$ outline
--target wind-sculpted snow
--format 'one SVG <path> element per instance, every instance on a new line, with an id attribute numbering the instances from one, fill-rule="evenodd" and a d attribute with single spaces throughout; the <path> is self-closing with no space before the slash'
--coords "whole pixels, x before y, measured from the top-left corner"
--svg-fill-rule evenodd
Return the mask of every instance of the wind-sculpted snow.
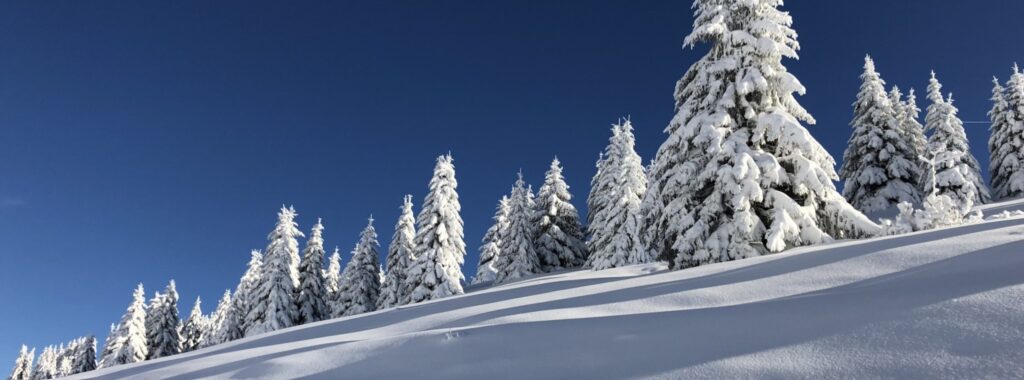
<path id="1" fill-rule="evenodd" d="M 280 378 L 325 379 L 413 378 L 418 379 L 487 378 L 534 379 L 557 378 L 608 379 L 623 378 L 1024 378 L 1024 218 L 1014 217 L 953 228 L 795 249 L 772 255 L 669 272 L 662 264 L 638 265 L 603 271 L 572 271 L 542 275 L 491 288 L 468 289 L 465 295 L 290 328 L 180 355 L 83 374 L 79 378 L 115 379 Z"/>

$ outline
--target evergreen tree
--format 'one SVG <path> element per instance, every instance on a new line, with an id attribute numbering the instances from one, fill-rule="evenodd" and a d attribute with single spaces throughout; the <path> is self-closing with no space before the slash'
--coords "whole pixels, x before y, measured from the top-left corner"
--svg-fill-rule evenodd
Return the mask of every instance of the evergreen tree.
<path id="1" fill-rule="evenodd" d="M 314 226 L 304 251 L 300 269 L 300 286 L 297 299 L 298 312 L 300 324 L 315 322 L 328 318 L 331 311 L 327 304 L 327 292 L 323 274 L 324 250 L 322 234 L 324 227 L 319 219 Z"/>
<path id="2" fill-rule="evenodd" d="M 989 197 L 987 189 L 982 181 L 979 164 L 970 151 L 969 144 L 962 122 L 957 115 L 958 110 L 953 104 L 952 94 L 945 100 L 941 93 L 941 86 L 933 71 L 928 88 L 928 98 L 931 102 L 926 115 L 926 131 L 930 132 L 928 150 L 936 165 L 934 179 L 928 174 L 923 183 L 935 185 L 929 192 L 938 195 L 947 195 L 957 204 L 968 210 L 972 205 L 986 203 Z"/>
<path id="3" fill-rule="evenodd" d="M 262 253 L 258 250 L 252 250 L 250 256 L 246 271 L 241 278 L 237 286 L 232 299 L 232 304 L 219 335 L 224 343 L 245 337 L 247 332 L 251 327 L 251 321 L 248 319 L 260 280 L 262 273 Z"/>
<path id="4" fill-rule="evenodd" d="M 898 88 L 893 88 L 890 98 L 895 100 L 895 105 L 898 105 L 897 115 L 903 139 L 909 143 L 914 155 L 913 160 L 918 169 L 917 188 L 919 197 L 923 200 L 925 190 L 919 183 L 924 176 L 928 166 L 927 157 L 927 138 L 924 134 L 924 130 L 923 126 L 919 121 L 921 109 L 917 105 L 915 90 L 911 88 L 908 93 L 905 101 L 900 102 L 901 95 Z"/>
<path id="5" fill-rule="evenodd" d="M 56 361 L 56 371 L 53 377 L 56 378 L 69 376 L 75 373 L 73 364 L 78 352 L 79 346 L 82 341 L 80 338 L 76 338 L 66 344 L 61 344 L 57 350 Z"/>
<path id="6" fill-rule="evenodd" d="M 413 211 L 412 195 L 406 195 L 401 210 L 401 214 L 394 228 L 394 232 L 388 250 L 386 261 L 387 265 L 377 304 L 378 309 L 388 308 L 408 303 L 410 290 L 406 276 L 412 263 L 415 262 L 414 250 L 415 228 L 415 221 Z"/>
<path id="7" fill-rule="evenodd" d="M 14 366 L 8 380 L 30 380 L 35 354 L 35 349 L 29 351 L 25 345 L 22 345 Z"/>
<path id="8" fill-rule="evenodd" d="M 379 258 L 379 245 L 377 239 L 377 235 L 373 226 L 373 218 L 371 217 L 367 226 L 362 232 L 359 241 L 354 249 L 352 258 L 346 266 L 344 270 L 335 302 L 336 307 L 332 308 L 335 312 L 334 317 L 354 315 L 376 310 L 376 303 L 380 293 Z"/>
<path id="9" fill-rule="evenodd" d="M 97 368 L 96 354 L 96 339 L 94 335 L 89 335 L 81 340 L 81 343 L 77 346 L 77 350 L 73 364 L 73 372 L 74 374 L 86 372 L 94 370 Z"/>
<path id="10" fill-rule="evenodd" d="M 188 319 L 183 322 L 180 328 L 181 347 L 180 352 L 191 352 L 201 347 L 204 343 L 205 338 L 204 333 L 206 331 L 207 320 L 201 309 L 201 298 L 197 297 Z"/>
<path id="11" fill-rule="evenodd" d="M 251 301 L 247 322 L 246 337 L 293 326 L 298 313 L 293 296 L 295 288 L 298 284 L 297 264 L 293 267 L 293 259 L 298 257 L 298 243 L 296 238 L 304 236 L 294 221 L 296 214 L 295 209 L 282 207 L 279 213 L 276 227 L 268 236 L 269 243 L 265 251 L 259 284 Z"/>
<path id="12" fill-rule="evenodd" d="M 176 354 L 181 351 L 182 346 L 178 328 L 180 321 L 177 305 L 179 299 L 175 283 L 172 279 L 162 294 L 158 293 L 154 298 L 147 311 L 146 326 L 146 340 L 148 347 L 147 359 L 155 359 Z"/>
<path id="13" fill-rule="evenodd" d="M 507 234 L 501 236 L 498 249 L 501 253 L 498 257 L 497 271 L 494 282 L 501 283 L 521 278 L 542 271 L 541 263 L 535 249 L 536 226 L 535 221 L 535 207 L 531 189 L 527 188 L 521 172 L 520 172 L 509 199 L 508 224 Z"/>
<path id="14" fill-rule="evenodd" d="M 920 166 L 918 157 L 901 122 L 906 119 L 906 113 L 898 94 L 898 89 L 894 90 L 895 101 L 886 94 L 884 81 L 876 71 L 874 63 L 870 56 L 865 56 L 864 73 L 860 77 L 862 83 L 854 106 L 854 117 L 850 124 L 853 130 L 844 155 L 844 163 L 840 173 L 845 182 L 843 194 L 851 205 L 866 213 L 889 209 L 902 202 L 919 203 Z"/>
<path id="15" fill-rule="evenodd" d="M 993 107 L 989 114 L 992 124 L 990 130 L 991 134 L 989 142 L 991 183 L 993 195 L 996 199 L 1006 199 L 1024 196 L 1024 75 L 1015 64 L 1014 71 L 1009 80 L 1005 90 L 994 77 L 993 102 Z"/>
<path id="16" fill-rule="evenodd" d="M 410 268 L 407 278 L 410 290 L 410 302 L 415 303 L 464 293 L 461 283 L 464 278 L 461 269 L 466 251 L 463 236 L 463 221 L 460 215 L 460 207 L 452 155 L 439 156 L 430 182 L 428 195 L 424 199 L 423 206 L 417 218 L 416 235 L 414 240 L 416 261 Z"/>
<path id="17" fill-rule="evenodd" d="M 44 348 L 31 372 L 30 379 L 34 380 L 53 379 L 58 377 L 57 358 L 58 354 L 56 348 L 52 346 L 48 346 Z"/>
<path id="18" fill-rule="evenodd" d="M 133 300 L 117 327 L 117 331 L 112 332 L 113 339 L 108 339 L 105 349 L 109 353 L 101 359 L 99 367 L 104 368 L 122 364 L 140 362 L 146 359 L 148 355 L 146 324 L 146 309 L 143 284 L 139 284 L 133 295 Z"/>
<path id="19" fill-rule="evenodd" d="M 558 159 L 555 158 L 545 176 L 545 181 L 539 190 L 536 205 L 538 235 L 535 241 L 537 253 L 541 259 L 541 265 L 547 270 L 578 267 L 584 264 L 588 257 L 583 230 L 580 221 L 578 212 L 571 202 L 572 196 L 562 174 L 563 170 Z"/>
<path id="20" fill-rule="evenodd" d="M 223 343 L 229 341 L 226 334 L 227 329 L 225 326 L 228 320 L 233 301 L 230 289 L 226 289 L 215 310 L 208 319 L 209 321 L 208 327 L 205 333 L 206 338 L 201 347 L 207 347 Z"/>
<path id="21" fill-rule="evenodd" d="M 833 159 L 800 122 L 814 123 L 812 116 L 800 106 L 793 94 L 806 91 L 782 63 L 782 58 L 796 58 L 799 47 L 789 14 L 778 9 L 782 0 L 696 0 L 694 30 L 684 41 L 692 48 L 705 41 L 712 45 L 707 54 L 691 66 L 676 87 L 676 115 L 664 132 L 669 136 L 659 149 L 649 173 L 650 189 L 645 195 L 645 225 L 652 229 L 646 232 L 647 244 L 678 269 L 707 263 L 739 259 L 782 250 L 792 246 L 814 244 L 840 238 L 872 235 L 881 229 L 847 203 L 835 189 L 836 174 Z"/>
<path id="22" fill-rule="evenodd" d="M 653 261 L 655 251 L 646 249 L 641 241 L 642 234 L 643 218 L 641 202 L 647 187 L 647 181 L 641 159 L 635 150 L 635 141 L 632 124 L 628 119 L 619 124 L 613 125 L 611 138 L 604 154 L 604 162 L 595 177 L 599 191 L 593 194 L 594 202 L 604 206 L 592 214 L 591 222 L 588 226 L 590 238 L 589 245 L 591 252 L 586 264 L 590 268 L 598 270 Z"/>
<path id="23" fill-rule="evenodd" d="M 328 267 L 325 271 L 325 285 L 327 292 L 328 308 L 331 309 L 331 315 L 334 315 L 334 303 L 340 283 L 341 275 L 341 257 L 339 248 L 336 246 L 330 258 Z"/>
<path id="24" fill-rule="evenodd" d="M 480 248 L 480 255 L 476 274 L 471 282 L 477 284 L 491 282 L 495 280 L 497 273 L 497 265 L 501 257 L 500 250 L 501 241 L 508 233 L 509 226 L 510 200 L 507 195 L 501 198 L 496 209 L 493 219 L 494 222 L 491 227 L 487 230 L 483 239 L 483 244 Z"/>
<path id="25" fill-rule="evenodd" d="M 102 364 L 102 360 L 108 357 L 112 357 L 114 352 L 116 352 L 120 347 L 119 337 L 117 333 L 119 329 L 119 325 L 112 323 L 109 330 L 108 334 L 106 337 L 103 350 L 100 354 L 99 357 L 101 361 L 97 363 L 99 368 Z"/>

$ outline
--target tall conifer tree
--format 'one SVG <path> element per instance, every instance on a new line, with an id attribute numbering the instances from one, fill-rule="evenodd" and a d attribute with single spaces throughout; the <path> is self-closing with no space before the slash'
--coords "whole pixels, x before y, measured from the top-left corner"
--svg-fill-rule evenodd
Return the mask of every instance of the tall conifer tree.
<path id="1" fill-rule="evenodd" d="M 665 131 L 667 136 L 649 170 L 650 188 L 644 197 L 648 244 L 677 269 L 709 263 L 737 259 L 783 250 L 788 247 L 828 241 L 835 237 L 852 237 L 874 234 L 881 229 L 845 201 L 831 182 L 838 179 L 832 158 L 800 122 L 814 124 L 814 120 L 793 96 L 806 90 L 782 63 L 782 58 L 796 58 L 799 46 L 789 13 L 779 10 L 782 0 L 698 0 L 694 2 L 695 18 L 693 31 L 683 42 L 691 48 L 705 41 L 711 45 L 708 53 L 691 67 L 676 86 L 676 114 Z"/>

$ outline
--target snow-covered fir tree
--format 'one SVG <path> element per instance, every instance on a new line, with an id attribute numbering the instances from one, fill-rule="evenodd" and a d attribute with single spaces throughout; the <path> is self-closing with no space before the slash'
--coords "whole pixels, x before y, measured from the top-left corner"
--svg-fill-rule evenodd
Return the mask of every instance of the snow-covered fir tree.
<path id="1" fill-rule="evenodd" d="M 654 261 L 653 251 L 645 249 L 642 240 L 642 198 L 647 188 L 647 180 L 640 156 L 635 152 L 635 140 L 631 123 L 628 119 L 612 127 L 612 134 L 603 156 L 604 160 L 594 180 L 599 190 L 591 195 L 596 199 L 590 202 L 603 205 L 592 216 L 588 226 L 590 255 L 586 263 L 587 267 L 598 270 Z"/>
<path id="2" fill-rule="evenodd" d="M 31 372 L 30 379 L 35 380 L 53 379 L 58 377 L 58 370 L 57 366 L 58 354 L 57 349 L 53 346 L 46 346 L 39 356 L 34 367 Z"/>
<path id="3" fill-rule="evenodd" d="M 73 362 L 77 353 L 78 346 L 80 343 L 80 339 L 75 339 L 67 344 L 61 344 L 57 349 L 57 355 L 55 361 L 57 364 L 53 378 L 69 376 L 74 373 Z"/>
<path id="4" fill-rule="evenodd" d="M 112 354 L 120 347 L 118 341 L 118 336 L 117 331 L 119 330 L 119 326 L 113 322 L 110 326 L 109 331 L 104 343 L 103 349 L 98 357 L 100 361 L 97 362 L 97 367 L 100 367 L 103 359 L 108 357 L 112 357 Z"/>
<path id="5" fill-rule="evenodd" d="M 360 239 L 352 253 L 352 257 L 344 269 L 335 300 L 335 306 L 331 308 L 335 311 L 334 317 L 353 315 L 376 310 L 376 303 L 380 293 L 379 258 L 379 245 L 377 239 L 377 235 L 373 226 L 372 216 L 361 234 Z"/>
<path id="6" fill-rule="evenodd" d="M 410 266 L 416 260 L 414 255 L 415 223 L 412 199 L 412 195 L 405 195 L 399 218 L 395 225 L 386 260 L 386 268 L 377 304 L 378 309 L 387 308 L 404 304 L 409 302 L 409 294 L 411 290 L 406 279 Z"/>
<path id="7" fill-rule="evenodd" d="M 296 213 L 293 208 L 282 207 L 279 213 L 276 227 L 268 236 L 269 243 L 264 254 L 259 284 L 250 300 L 250 306 L 246 322 L 246 337 L 293 326 L 298 316 L 298 312 L 294 298 L 294 292 L 298 282 L 297 266 L 298 248 L 297 238 L 305 236 L 298 229 L 294 220 Z"/>
<path id="8" fill-rule="evenodd" d="M 190 352 L 202 347 L 206 338 L 204 334 L 207 329 L 208 321 L 201 308 L 201 298 L 197 297 L 189 316 L 180 326 L 181 352 Z"/>
<path id="9" fill-rule="evenodd" d="M 535 241 L 537 253 L 545 270 L 551 270 L 557 268 L 569 268 L 578 267 L 584 264 L 588 257 L 588 253 L 584 240 L 585 239 L 578 212 L 571 202 L 572 196 L 562 174 L 563 170 L 559 160 L 555 158 L 545 176 L 545 180 L 538 193 L 536 200 L 536 226 L 538 234 Z"/>
<path id="10" fill-rule="evenodd" d="M 177 354 L 181 351 L 182 345 L 179 327 L 180 321 L 178 309 L 178 295 L 175 282 L 171 280 L 163 293 L 159 293 L 154 298 L 147 311 L 146 326 L 146 339 L 148 347 L 147 354 L 147 359 L 154 359 Z"/>
<path id="11" fill-rule="evenodd" d="M 464 278 L 461 269 L 466 251 L 464 242 L 463 221 L 460 215 L 461 207 L 459 200 L 452 155 L 448 154 L 438 157 L 427 195 L 417 218 L 416 235 L 414 240 L 416 261 L 410 268 L 407 278 L 410 289 L 410 302 L 415 303 L 463 293 L 462 282 Z"/>
<path id="12" fill-rule="evenodd" d="M 864 212 L 887 210 L 902 202 L 919 203 L 920 168 L 918 155 L 899 122 L 907 118 L 899 98 L 892 100 L 885 90 L 885 83 L 877 72 L 873 61 L 868 55 L 865 60 L 860 89 L 853 107 L 855 115 L 850 123 L 853 130 L 844 155 L 844 163 L 839 175 L 845 180 L 843 194 L 851 205 Z"/>
<path id="13" fill-rule="evenodd" d="M 993 107 L 989 114 L 991 122 L 989 143 L 992 196 L 997 199 L 1018 198 L 1024 196 L 1024 75 L 1015 64 L 1012 73 L 1005 90 L 994 77 L 993 99 Z"/>
<path id="14" fill-rule="evenodd" d="M 73 362 L 73 374 L 81 373 L 91 371 L 97 369 L 96 346 L 97 345 L 95 336 L 89 334 L 89 336 L 82 338 L 77 346 Z"/>
<path id="15" fill-rule="evenodd" d="M 694 4 L 695 14 L 694 29 L 683 43 L 692 48 L 705 41 L 711 45 L 707 54 L 691 66 L 676 86 L 676 114 L 665 131 L 667 135 L 650 168 L 650 190 L 645 194 L 646 244 L 679 269 L 707 263 L 739 259 L 782 250 L 789 247 L 829 241 L 832 237 L 852 237 L 876 234 L 881 228 L 847 203 L 831 182 L 837 179 L 833 159 L 800 122 L 814 124 L 814 120 L 793 96 L 806 90 L 782 63 L 782 58 L 796 58 L 799 46 L 789 13 L 779 10 L 782 0 L 697 0 Z"/>
<path id="16" fill-rule="evenodd" d="M 502 283 L 521 278 L 528 275 L 542 272 L 541 262 L 535 248 L 536 229 L 535 216 L 536 212 L 532 192 L 526 185 L 521 172 L 520 172 L 511 193 L 509 200 L 508 222 L 507 233 L 500 237 L 498 249 L 501 253 L 498 257 L 496 268 L 495 283 Z"/>
<path id="17" fill-rule="evenodd" d="M 258 287 L 262 269 L 262 253 L 258 250 L 251 250 L 250 257 L 246 271 L 240 279 L 238 284 L 232 297 L 232 303 L 224 322 L 220 330 L 217 335 L 222 342 L 226 342 L 238 339 L 244 337 L 248 327 L 248 317 L 251 306 L 252 300 Z"/>
<path id="18" fill-rule="evenodd" d="M 298 320 L 299 324 L 315 322 L 328 318 L 331 311 L 328 305 L 328 295 L 323 274 L 323 266 L 325 252 L 322 235 L 324 227 L 319 219 L 313 227 L 305 249 L 300 266 L 300 285 L 297 296 Z"/>
<path id="19" fill-rule="evenodd" d="M 139 362 L 146 360 L 148 353 L 146 325 L 146 313 L 145 294 L 143 285 L 140 283 L 133 294 L 133 300 L 121 320 L 117 325 L 117 330 L 111 333 L 112 338 L 108 338 L 107 345 L 104 349 L 107 353 L 100 362 L 99 367 L 105 368 L 117 365 Z"/>
<path id="20" fill-rule="evenodd" d="M 487 230 L 483 239 L 483 244 L 480 248 L 480 253 L 478 265 L 476 273 L 472 280 L 472 284 L 478 284 L 492 282 L 495 280 L 497 273 L 497 265 L 500 258 L 500 247 L 502 239 L 507 235 L 509 227 L 510 201 L 506 194 L 500 200 L 496 208 L 496 211 L 492 219 L 494 221 L 491 227 Z"/>
<path id="21" fill-rule="evenodd" d="M 890 92 L 890 99 L 893 103 L 896 111 L 898 123 L 900 126 L 900 132 L 904 140 L 908 142 L 912 150 L 914 155 L 912 159 L 918 169 L 917 187 L 919 196 L 923 199 L 925 191 L 920 183 L 927 168 L 927 138 L 924 133 L 924 126 L 919 122 L 921 109 L 917 105 L 915 90 L 911 88 L 908 93 L 905 101 L 901 101 L 902 95 L 898 87 L 894 87 Z"/>
<path id="22" fill-rule="evenodd" d="M 31 373 L 35 356 L 35 349 L 30 350 L 24 345 L 22 345 L 11 373 L 8 377 L 9 380 L 29 380 L 31 377 Z"/>
<path id="23" fill-rule="evenodd" d="M 980 166 L 970 151 L 969 143 L 961 119 L 957 116 L 958 110 L 954 105 L 952 95 L 944 99 L 941 92 L 941 86 L 933 71 L 928 88 L 928 98 L 931 102 L 927 110 L 925 129 L 930 132 L 928 146 L 929 157 L 935 161 L 935 178 L 930 178 L 930 174 L 924 176 L 923 183 L 935 185 L 928 192 L 948 196 L 956 203 L 966 208 L 972 205 L 986 203 L 990 197 L 980 174 Z"/>
<path id="24" fill-rule="evenodd" d="M 339 287 L 341 275 L 341 258 L 340 249 L 336 246 L 328 261 L 329 263 L 327 268 L 324 273 L 325 283 L 325 288 L 326 288 L 329 300 L 333 298 Z M 330 302 L 328 302 L 328 306 L 330 306 Z"/>
<path id="25" fill-rule="evenodd" d="M 225 325 L 229 319 L 230 311 L 232 307 L 232 294 L 229 288 L 223 294 L 212 314 L 208 316 L 208 322 L 207 329 L 204 333 L 206 338 L 203 342 L 202 347 L 206 347 L 223 343 L 229 341 L 224 333 L 226 330 Z"/>

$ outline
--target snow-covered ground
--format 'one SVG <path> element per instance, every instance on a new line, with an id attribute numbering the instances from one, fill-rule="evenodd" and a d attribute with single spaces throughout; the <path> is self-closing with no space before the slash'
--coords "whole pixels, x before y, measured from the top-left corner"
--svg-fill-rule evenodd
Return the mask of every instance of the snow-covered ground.
<path id="1" fill-rule="evenodd" d="M 414 378 L 418 379 L 487 378 L 716 378 L 1024 378 L 1024 218 L 1016 217 L 949 229 L 796 249 L 775 255 L 672 272 L 661 265 L 643 265 L 604 271 L 576 271 L 539 276 L 503 286 L 473 290 L 462 296 L 297 327 L 163 359 L 82 374 L 78 378 L 142 378 L 165 379 L 229 378 Z M 1024 201 L 986 207 L 986 214 L 1024 207 Z"/>

